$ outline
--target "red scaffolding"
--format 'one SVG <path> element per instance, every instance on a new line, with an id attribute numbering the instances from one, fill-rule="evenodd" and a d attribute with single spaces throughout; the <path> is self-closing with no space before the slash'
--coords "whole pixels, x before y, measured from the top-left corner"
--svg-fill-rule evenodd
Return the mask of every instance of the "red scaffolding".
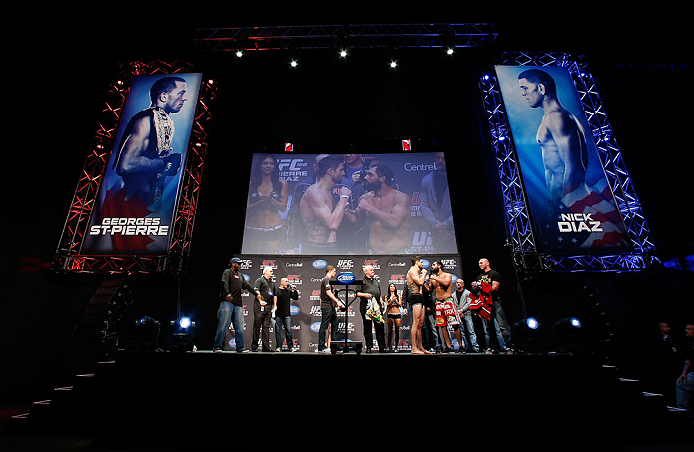
<path id="1" fill-rule="evenodd" d="M 179 273 L 185 270 L 186 261 L 190 251 L 190 246 L 197 209 L 200 184 L 207 152 L 207 130 L 211 121 L 212 109 L 216 96 L 216 86 L 213 80 L 203 80 L 201 86 L 190 138 L 170 239 L 166 254 L 158 255 L 81 255 L 80 250 L 85 236 L 114 141 L 116 132 L 133 76 L 143 75 L 183 73 L 192 71 L 192 64 L 182 61 L 170 63 L 155 61 L 150 63 L 134 62 L 122 66 L 114 78 L 109 82 L 104 107 L 71 202 L 64 226 L 51 266 L 53 271 L 119 273 L 164 272 Z"/>

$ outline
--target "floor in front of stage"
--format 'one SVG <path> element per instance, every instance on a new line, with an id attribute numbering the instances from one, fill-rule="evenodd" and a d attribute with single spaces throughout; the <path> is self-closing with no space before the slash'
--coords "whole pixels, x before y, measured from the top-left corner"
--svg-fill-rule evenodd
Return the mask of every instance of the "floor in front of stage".
<path id="1" fill-rule="evenodd" d="M 10 416 L 25 413 L 26 406 L 4 406 L 0 412 L 3 424 L 2 450 L 142 451 L 147 450 L 344 450 L 386 448 L 409 450 L 433 447 L 455 448 L 484 443 L 486 449 L 526 445 L 536 450 L 571 450 L 589 447 L 601 450 L 691 450 L 691 425 L 680 415 L 673 421 L 666 407 L 650 407 L 629 379 L 620 378 L 614 367 L 597 362 L 594 358 L 559 354 L 486 355 L 479 353 L 414 356 L 408 352 L 323 355 L 311 352 L 249 353 L 199 351 L 192 353 L 142 352 L 121 353 L 112 360 L 100 362 L 93 372 L 79 375 L 67 391 L 56 391 L 47 405 L 30 404 L 34 422 L 11 422 Z"/>

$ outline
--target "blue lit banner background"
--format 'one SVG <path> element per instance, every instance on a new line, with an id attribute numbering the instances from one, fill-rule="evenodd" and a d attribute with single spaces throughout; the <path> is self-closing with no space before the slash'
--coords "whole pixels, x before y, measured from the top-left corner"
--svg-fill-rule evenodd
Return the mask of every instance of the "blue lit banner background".
<path id="1" fill-rule="evenodd" d="M 404 244 L 397 249 L 377 250 L 369 245 L 369 223 L 353 223 L 344 218 L 337 231 L 337 245 L 317 251 L 307 249 L 304 235 L 301 230 L 304 226 L 299 209 L 299 200 L 306 188 L 315 182 L 315 154 L 269 154 L 276 163 L 279 171 L 278 177 L 286 182 L 288 197 L 286 209 L 272 213 L 272 219 L 263 224 L 256 220 L 252 208 L 247 207 L 242 252 L 248 254 L 345 256 L 363 254 L 458 254 L 457 243 L 451 208 L 448 177 L 444 175 L 441 194 L 433 195 L 427 184 L 439 167 L 435 164 L 436 153 L 408 153 L 360 154 L 363 165 L 367 166 L 373 159 L 377 159 L 392 170 L 395 188 L 407 195 L 410 214 L 407 220 L 410 224 L 397 232 L 404 237 Z M 354 210 L 357 206 L 360 197 L 366 190 L 354 185 L 349 206 Z M 262 160 L 266 159 L 268 154 L 254 154 L 251 172 L 257 172 Z M 352 185 L 350 174 L 346 174 L 345 178 L 334 186 Z M 249 190 L 249 205 L 255 201 L 257 190 L 251 186 Z M 340 196 L 333 192 L 335 206 Z"/>
<path id="2" fill-rule="evenodd" d="M 183 171 L 201 83 L 202 73 L 182 73 L 171 75 L 143 75 L 134 77 L 125 103 L 116 135 L 91 218 L 87 235 L 82 246 L 81 255 L 139 255 L 166 254 L 168 247 L 171 227 Z M 132 209 L 127 207 L 127 200 L 116 195 L 124 185 L 124 181 L 114 168 L 128 123 L 135 115 L 151 106 L 150 89 L 155 82 L 165 77 L 180 77 L 186 81 L 186 100 L 182 110 L 169 114 L 175 126 L 171 146 L 173 153 L 181 154 L 181 165 L 177 173 L 161 178 L 160 191 L 157 202 L 153 202 L 144 209 Z M 129 225 L 133 235 L 123 235 Z M 117 232 L 113 232 L 115 226 L 123 226 Z"/>
<path id="3" fill-rule="evenodd" d="M 536 244 L 538 251 L 552 253 L 595 253 L 632 251 L 626 229 L 607 181 L 574 83 L 567 69 L 560 67 L 496 66 L 496 73 L 504 105 L 518 157 L 535 233 L 537 237 Z M 555 81 L 558 100 L 575 118 L 581 125 L 584 131 L 588 158 L 585 177 L 585 187 L 576 197 L 567 196 L 559 200 L 552 197 L 545 181 L 545 167 L 540 146 L 537 139 L 538 128 L 544 115 L 542 108 L 532 108 L 521 93 L 518 76 L 527 69 L 538 69 L 548 74 Z"/>

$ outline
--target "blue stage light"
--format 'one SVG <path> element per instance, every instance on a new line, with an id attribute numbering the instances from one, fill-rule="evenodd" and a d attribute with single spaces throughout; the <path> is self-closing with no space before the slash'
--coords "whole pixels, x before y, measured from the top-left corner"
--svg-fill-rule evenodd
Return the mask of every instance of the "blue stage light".
<path id="1" fill-rule="evenodd" d="M 144 315 L 132 323 L 128 329 L 125 338 L 123 348 L 127 350 L 159 350 L 160 322 L 150 316 Z"/>
<path id="2" fill-rule="evenodd" d="M 186 352 L 195 351 L 196 349 L 194 344 L 196 331 L 196 323 L 192 321 L 190 317 L 184 316 L 170 322 L 166 346 L 167 349 L 172 352 Z"/>
<path id="3" fill-rule="evenodd" d="M 513 332 L 516 348 L 519 353 L 526 353 L 530 354 L 541 353 L 546 353 L 548 350 L 544 328 L 536 317 L 527 317 L 514 323 L 513 328 Z"/>
<path id="4" fill-rule="evenodd" d="M 539 327 L 539 323 L 536 318 L 530 317 L 526 319 L 526 326 L 531 329 L 534 330 L 535 330 Z"/>
<path id="5" fill-rule="evenodd" d="M 576 317 L 566 317 L 556 321 L 553 325 L 552 329 L 555 347 L 558 352 L 567 352 L 573 354 L 588 353 L 592 343 L 590 336 L 590 332 L 583 329 L 581 320 Z"/>

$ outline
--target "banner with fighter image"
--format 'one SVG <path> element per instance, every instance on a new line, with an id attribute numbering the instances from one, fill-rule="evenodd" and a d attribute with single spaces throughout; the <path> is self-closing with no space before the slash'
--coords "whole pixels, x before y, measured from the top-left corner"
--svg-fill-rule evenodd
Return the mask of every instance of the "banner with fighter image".
<path id="1" fill-rule="evenodd" d="M 165 254 L 168 249 L 170 232 L 177 200 L 200 88 L 202 73 L 183 73 L 172 75 L 143 75 L 134 77 L 121 115 L 118 129 L 91 217 L 87 234 L 81 249 L 81 255 L 148 255 Z"/>
<path id="2" fill-rule="evenodd" d="M 350 273 L 358 280 L 364 280 L 364 266 L 372 266 L 374 270 L 374 279 L 379 282 L 381 293 L 385 295 L 389 285 L 394 284 L 398 294 L 402 296 L 406 281 L 405 275 L 412 264 L 412 256 L 366 256 L 328 257 L 322 258 L 303 256 L 268 256 L 249 255 L 241 256 L 242 262 L 241 273 L 252 286 L 263 273 L 263 268 L 270 266 L 273 270 L 273 282 L 278 288 L 281 278 L 287 278 L 290 285 L 296 286 L 299 296 L 298 300 L 292 302 L 290 313 L 291 317 L 292 344 L 287 344 L 284 329 L 279 342 L 275 338 L 274 325 L 270 335 L 272 351 L 279 347 L 286 352 L 290 347 L 299 352 L 310 352 L 317 350 L 318 334 L 321 320 L 320 297 L 320 282 L 326 273 L 325 269 L 329 265 L 335 266 L 338 275 Z M 338 312 L 338 324 L 337 339 L 343 339 L 347 335 L 348 340 L 364 341 L 364 330 L 359 299 L 355 299 L 355 294 L 359 287 L 355 285 L 343 285 L 336 282 L 333 286 L 341 300 L 348 306 L 347 312 Z M 402 311 L 400 323 L 392 325 L 389 344 L 401 351 L 409 351 L 411 347 L 410 341 L 411 313 L 407 305 Z M 455 281 L 463 275 L 459 256 L 424 256 L 423 262 L 426 269 L 435 260 L 441 261 L 443 270 L 451 274 L 453 281 L 452 286 L 455 291 Z M 253 336 L 254 312 L 253 305 L 255 298 L 246 292 L 243 296 L 243 309 L 245 321 L 244 339 L 246 348 L 250 349 Z M 235 335 L 232 322 L 228 327 L 224 350 L 235 350 Z M 374 331 L 374 350 L 379 350 Z M 434 324 L 435 311 L 431 310 L 430 319 Z M 395 333 L 396 327 L 398 331 L 397 337 Z"/>
<path id="3" fill-rule="evenodd" d="M 458 254 L 444 153 L 407 153 L 378 154 L 254 154 L 247 202 L 242 252 L 249 254 L 336 256 L 367 254 L 380 255 L 421 254 Z"/>
<path id="4" fill-rule="evenodd" d="M 496 73 L 518 157 L 535 233 L 538 251 L 553 253 L 610 253 L 632 251 L 624 223 L 607 180 L 574 83 L 567 69 L 562 67 L 496 66 Z"/>

